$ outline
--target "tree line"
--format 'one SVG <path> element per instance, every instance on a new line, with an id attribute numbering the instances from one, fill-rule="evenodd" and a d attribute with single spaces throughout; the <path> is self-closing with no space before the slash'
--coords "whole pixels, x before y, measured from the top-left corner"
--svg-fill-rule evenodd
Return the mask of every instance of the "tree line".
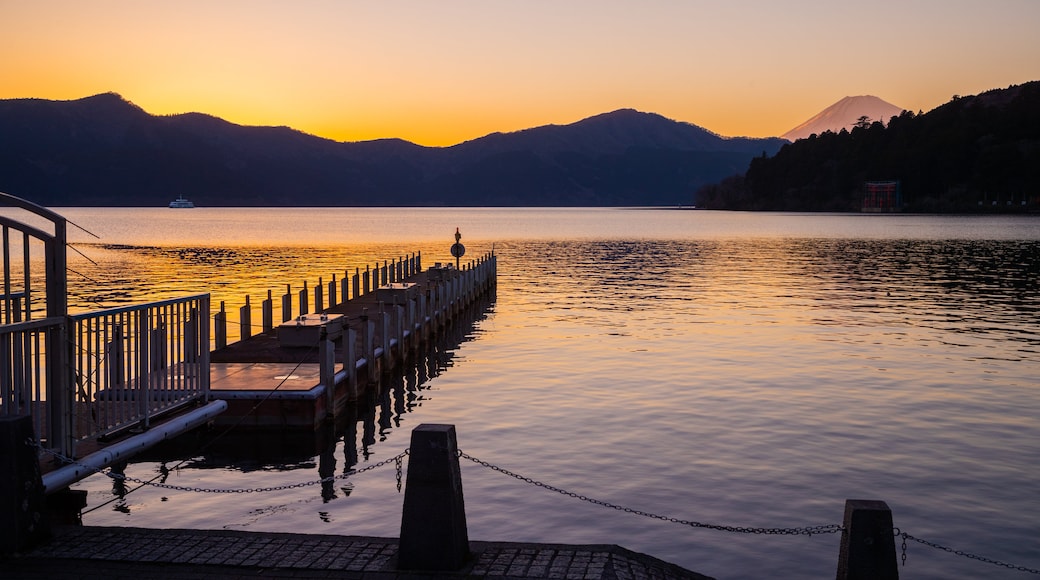
<path id="1" fill-rule="evenodd" d="M 747 172 L 697 190 L 694 201 L 697 206 L 715 209 L 797 211 L 861 211 L 867 181 L 899 181 L 902 211 L 916 212 L 1037 211 L 1040 206 L 1040 80 L 970 97 L 954 97 L 951 101 L 925 114 L 906 112 L 885 122 L 863 118 L 851 129 L 814 135 L 783 146 L 773 157 L 763 155 L 752 160 Z"/>

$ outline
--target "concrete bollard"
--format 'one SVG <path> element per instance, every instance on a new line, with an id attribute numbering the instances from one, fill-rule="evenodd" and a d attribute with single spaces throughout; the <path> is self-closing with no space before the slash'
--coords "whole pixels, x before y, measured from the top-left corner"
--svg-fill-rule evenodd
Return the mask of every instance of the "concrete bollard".
<path id="1" fill-rule="evenodd" d="M 894 531 L 891 511 L 884 501 L 874 500 L 846 500 L 837 576 L 837 580 L 898 580 L 898 567 L 895 548 Z"/>
<path id="2" fill-rule="evenodd" d="M 29 442 L 35 441 L 31 417 L 27 415 L 0 417 L 0 554 L 7 555 L 27 548 L 49 538 L 48 520 L 45 516 L 44 490 L 36 450 Z"/>
<path id="3" fill-rule="evenodd" d="M 469 555 L 469 546 L 455 426 L 440 424 L 421 424 L 412 431 L 399 545 L 398 570 L 457 570 L 463 567 Z"/>

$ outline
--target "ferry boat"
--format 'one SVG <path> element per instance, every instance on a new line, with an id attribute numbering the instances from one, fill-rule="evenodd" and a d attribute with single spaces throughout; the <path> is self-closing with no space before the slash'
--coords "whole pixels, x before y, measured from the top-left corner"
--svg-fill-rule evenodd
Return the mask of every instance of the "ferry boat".
<path id="1" fill-rule="evenodd" d="M 177 199 L 169 203 L 169 208 L 194 208 L 194 203 L 180 195 Z"/>

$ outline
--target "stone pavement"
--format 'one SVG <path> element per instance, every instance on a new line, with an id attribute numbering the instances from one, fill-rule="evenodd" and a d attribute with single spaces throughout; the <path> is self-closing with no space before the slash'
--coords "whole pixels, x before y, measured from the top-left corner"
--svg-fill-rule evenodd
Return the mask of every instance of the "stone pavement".
<path id="1" fill-rule="evenodd" d="M 577 545 L 471 542 L 471 556 L 463 570 L 448 572 L 397 571 L 397 540 L 371 537 L 203 530 L 162 530 L 134 528 L 70 526 L 56 528 L 53 540 L 26 553 L 0 558 L 0 577 L 7 579 L 95 579 L 113 580 L 237 578 L 331 578 L 383 580 L 433 578 L 534 578 L 632 580 L 638 579 L 711 580 L 705 576 L 615 545 Z"/>

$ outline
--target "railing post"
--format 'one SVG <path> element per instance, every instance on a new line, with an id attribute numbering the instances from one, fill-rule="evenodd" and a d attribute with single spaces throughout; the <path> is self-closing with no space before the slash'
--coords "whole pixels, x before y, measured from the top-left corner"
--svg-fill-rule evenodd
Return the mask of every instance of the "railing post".
<path id="1" fill-rule="evenodd" d="M 50 446 L 57 449 L 65 455 L 71 457 L 75 457 L 75 390 L 73 389 L 75 372 L 72 368 L 74 359 L 70 353 L 72 343 L 70 336 L 73 327 L 69 317 L 65 315 L 63 324 L 48 331 L 45 337 L 45 348 L 52 349 L 54 353 L 48 362 L 55 367 L 47 371 L 54 383 L 55 388 L 49 392 L 47 405 L 52 414 L 48 421 L 49 436 L 52 442 Z M 60 345 L 70 345 L 64 348 Z M 53 396 L 54 400 L 49 399 Z"/>
<path id="2" fill-rule="evenodd" d="M 286 292 L 282 297 L 282 322 L 286 322 L 292 319 L 292 300 L 291 285 L 287 284 L 286 287 Z"/>
<path id="3" fill-rule="evenodd" d="M 347 302 L 349 299 L 349 284 L 350 276 L 348 270 L 344 270 L 344 275 L 340 282 L 340 294 L 342 302 Z"/>
<path id="4" fill-rule="evenodd" d="M 268 290 L 267 298 L 262 301 L 262 332 L 266 333 L 273 329 L 273 302 L 272 291 Z"/>
<path id="5" fill-rule="evenodd" d="M 302 316 L 309 314 L 309 299 L 308 292 L 307 283 L 308 282 L 304 281 L 303 288 L 299 292 L 299 315 Z"/>
<path id="6" fill-rule="evenodd" d="M 244 340 L 250 338 L 252 333 L 251 316 L 251 309 L 250 298 L 247 294 L 244 306 L 240 307 L 239 318 L 240 334 L 239 332 L 240 340 Z"/>
<path id="7" fill-rule="evenodd" d="M 314 309 L 315 313 L 321 313 L 324 309 L 324 298 L 323 294 L 324 290 L 324 284 L 323 280 L 320 276 L 318 282 L 314 289 Z"/>
<path id="8" fill-rule="evenodd" d="M 404 570 L 425 570 L 438 571 L 457 570 L 463 567 L 469 555 L 469 545 L 455 425 L 421 424 L 412 431 L 399 545 L 398 568 Z"/>
<path id="9" fill-rule="evenodd" d="M 188 320 L 185 322 L 184 339 L 185 363 L 193 363 L 197 362 L 199 355 L 200 336 L 199 321 L 199 310 L 196 306 L 190 309 Z"/>
<path id="10" fill-rule="evenodd" d="M 336 306 L 337 302 L 337 290 L 336 275 L 334 272 L 332 279 L 332 281 L 328 283 L 328 300 L 329 308 Z"/>
<path id="11" fill-rule="evenodd" d="M 362 279 L 363 283 L 362 285 L 364 294 L 367 295 L 370 291 L 370 281 L 371 275 L 370 270 L 368 265 L 366 265 L 366 271 L 362 275 Z"/>
<path id="12" fill-rule="evenodd" d="M 148 311 L 136 313 L 137 324 L 134 333 L 134 342 L 136 342 L 136 359 L 135 370 L 137 374 L 137 391 L 134 395 L 137 399 L 137 412 L 142 419 L 141 426 L 145 429 L 150 428 L 150 400 L 151 396 L 150 381 L 148 377 L 151 364 L 148 357 L 151 353 L 150 342 L 150 332 L 148 320 Z"/>
<path id="13" fill-rule="evenodd" d="M 225 301 L 220 301 L 220 309 L 214 316 L 215 348 L 219 350 L 227 346 L 227 319 L 225 309 Z"/>
<path id="14" fill-rule="evenodd" d="M 891 511 L 884 501 L 872 500 L 846 500 L 837 574 L 837 580 L 898 580 L 898 569 L 896 556 L 893 523 Z"/>
<path id="15" fill-rule="evenodd" d="M 356 266 L 355 273 L 352 278 L 353 293 L 352 298 L 357 299 L 360 295 L 360 270 Z"/>
<path id="16" fill-rule="evenodd" d="M 210 305 L 210 294 L 205 294 L 200 299 L 198 308 L 200 313 L 198 320 L 199 341 L 200 349 L 198 363 L 198 370 L 199 389 L 203 396 L 204 401 L 209 401 L 210 385 L 210 350 L 209 346 L 210 332 L 209 319 Z"/>

